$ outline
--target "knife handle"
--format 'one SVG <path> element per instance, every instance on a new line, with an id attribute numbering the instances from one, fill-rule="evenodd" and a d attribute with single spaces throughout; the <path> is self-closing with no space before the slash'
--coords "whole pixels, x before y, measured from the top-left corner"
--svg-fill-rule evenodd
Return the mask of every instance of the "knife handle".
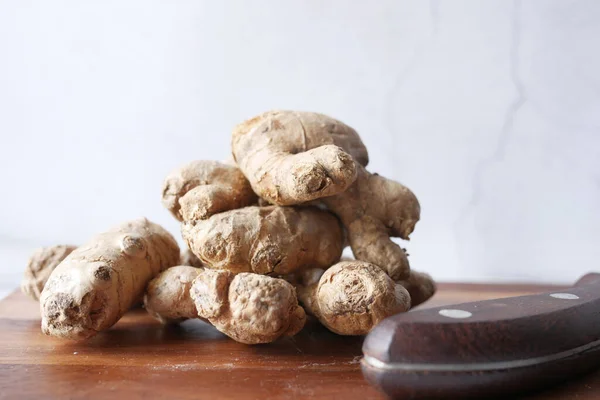
<path id="1" fill-rule="evenodd" d="M 573 288 L 540 294 L 468 303 L 422 310 L 396 315 L 385 320 L 373 329 L 366 338 L 363 347 L 364 358 L 361 363 L 364 376 L 371 383 L 389 396 L 402 399 L 491 397 L 518 393 L 552 385 L 600 366 L 600 274 L 588 274 L 579 280 Z"/>

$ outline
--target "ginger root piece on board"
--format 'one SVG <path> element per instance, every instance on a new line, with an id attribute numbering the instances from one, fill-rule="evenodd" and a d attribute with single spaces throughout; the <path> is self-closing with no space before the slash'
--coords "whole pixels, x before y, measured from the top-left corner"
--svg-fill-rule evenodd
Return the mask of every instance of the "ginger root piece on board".
<path id="1" fill-rule="evenodd" d="M 217 269 L 226 269 L 235 273 L 244 272 L 283 275 L 308 267 L 327 268 L 339 260 L 343 249 L 344 235 L 338 219 L 329 212 L 313 207 L 286 207 L 272 206 L 264 207 L 252 206 L 216 214 L 206 220 L 183 222 L 182 227 L 182 235 L 189 248 L 209 267 Z"/>
<path id="2" fill-rule="evenodd" d="M 234 274 L 230 272 L 183 266 L 177 266 L 168 269 L 160 274 L 149 283 L 144 298 L 145 307 L 151 315 L 163 323 L 174 323 L 193 318 L 199 318 L 212 324 L 220 331 L 238 342 L 249 344 L 266 343 L 272 342 L 283 336 L 292 336 L 301 330 L 305 322 L 304 310 L 298 304 L 295 288 L 284 280 L 250 273 Z"/>
<path id="3" fill-rule="evenodd" d="M 71 245 L 56 245 L 37 249 L 30 257 L 21 283 L 21 290 L 30 297 L 35 300 L 39 300 L 40 295 L 52 271 L 73 251 L 78 247 Z"/>
<path id="4" fill-rule="evenodd" d="M 383 268 L 393 280 L 408 279 L 410 271 L 410 267 L 405 251 L 390 239 L 390 237 L 399 237 L 407 241 L 420 217 L 420 206 L 416 197 L 408 188 L 397 182 L 385 178 L 377 174 L 370 174 L 363 166 L 357 166 L 358 175 L 356 181 L 346 191 L 335 196 L 325 198 L 321 200 L 328 209 L 339 217 L 346 228 L 350 245 L 356 259 L 374 264 Z"/>
<path id="5" fill-rule="evenodd" d="M 189 292 L 193 282 L 199 274 L 203 272 L 202 268 L 181 265 L 169 268 L 161 273 L 148 283 L 144 297 L 144 306 L 150 315 L 164 324 L 177 323 L 189 318 L 198 318 L 196 307 L 191 297 Z"/>
<path id="6" fill-rule="evenodd" d="M 392 315 L 409 310 L 411 304 L 410 295 L 404 287 L 396 283 L 380 268 L 370 263 L 359 261 L 344 261 L 338 263 L 325 271 L 318 269 L 306 270 L 303 274 L 303 283 L 297 286 L 298 296 L 307 313 L 315 316 L 328 329 L 340 335 L 365 335 L 376 325 L 384 319 Z"/>
<path id="7" fill-rule="evenodd" d="M 437 289 L 435 282 L 429 274 L 411 270 L 409 278 L 405 280 L 396 282 L 403 286 L 409 293 L 411 297 L 411 308 L 415 307 L 423 303 L 432 297 L 435 293 Z"/>
<path id="8" fill-rule="evenodd" d="M 237 166 L 213 161 L 192 161 L 173 171 L 164 180 L 162 192 L 162 203 L 178 221 L 188 221 L 205 219 L 217 213 L 250 205 L 257 203 L 257 198 L 249 183 Z"/>
<path id="9" fill-rule="evenodd" d="M 339 121 L 319 113 L 288 111 L 268 111 L 236 126 L 232 134 L 232 150 L 235 160 L 257 194 L 271 203 L 279 205 L 294 205 L 337 194 L 347 189 L 356 180 L 356 170 L 355 161 L 363 165 L 368 164 L 368 153 L 355 130 Z"/>
<path id="10" fill-rule="evenodd" d="M 304 310 L 298 303 L 295 288 L 285 280 L 251 273 L 242 273 L 235 275 L 229 271 L 205 269 L 195 280 L 190 291 L 191 296 L 194 301 L 199 316 L 206 319 L 220 331 L 238 342 L 249 344 L 270 343 L 284 336 L 293 336 L 303 328 L 306 318 Z"/>
<path id="11" fill-rule="evenodd" d="M 77 248 L 56 267 L 49 278 L 40 296 L 40 306 L 42 318 L 42 330 L 46 335 L 74 339 L 86 339 L 114 325 L 126 311 L 142 298 L 147 283 L 160 272 L 178 263 L 180 256 L 179 248 L 173 237 L 160 226 L 143 218 L 124 223 L 108 231 L 95 236 L 86 244 Z"/>

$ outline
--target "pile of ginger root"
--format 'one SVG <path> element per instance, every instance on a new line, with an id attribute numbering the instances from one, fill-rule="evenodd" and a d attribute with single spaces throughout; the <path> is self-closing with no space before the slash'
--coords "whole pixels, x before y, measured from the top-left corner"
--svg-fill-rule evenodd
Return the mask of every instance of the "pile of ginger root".
<path id="1" fill-rule="evenodd" d="M 81 246 L 59 245 L 38 249 L 30 258 L 21 287 L 24 292 L 40 303 L 42 331 L 47 335 L 70 339 L 88 339 L 111 327 L 129 310 L 142 304 L 150 315 L 165 324 L 174 324 L 189 319 L 201 319 L 236 341 L 248 344 L 267 343 L 297 334 L 304 326 L 308 316 L 338 335 L 365 335 L 384 318 L 406 311 L 430 298 L 437 288 L 429 275 L 411 270 L 406 251 L 390 238 L 408 239 L 420 217 L 420 206 L 416 197 L 407 187 L 367 170 L 368 152 L 356 131 L 342 122 L 318 113 L 287 111 L 269 111 L 237 125 L 232 132 L 232 161 L 191 161 L 172 171 L 163 181 L 162 204 L 181 224 L 181 235 L 187 249 L 181 249 L 172 235 L 160 226 L 144 218 L 126 222 L 97 235 Z M 355 259 L 342 258 L 343 249 L 349 244 Z"/>

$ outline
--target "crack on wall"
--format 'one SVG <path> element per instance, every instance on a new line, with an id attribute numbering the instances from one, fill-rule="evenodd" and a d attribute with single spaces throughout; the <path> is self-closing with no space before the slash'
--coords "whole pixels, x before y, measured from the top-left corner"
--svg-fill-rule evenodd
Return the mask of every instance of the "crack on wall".
<path id="1" fill-rule="evenodd" d="M 494 164 L 503 162 L 506 155 L 506 150 L 514 135 L 514 124 L 517 113 L 527 101 L 527 97 L 525 88 L 519 74 L 520 61 L 519 52 L 521 45 L 521 31 L 520 16 L 521 4 L 520 0 L 514 0 L 511 18 L 511 35 L 509 53 L 509 77 L 512 84 L 516 91 L 516 96 L 507 109 L 505 114 L 504 121 L 499 134 L 495 148 L 491 155 L 480 160 L 476 166 L 473 174 L 472 193 L 471 198 L 462 211 L 455 223 L 455 229 L 457 232 L 463 221 L 467 218 L 480 203 L 483 195 L 483 178 L 486 173 Z"/>

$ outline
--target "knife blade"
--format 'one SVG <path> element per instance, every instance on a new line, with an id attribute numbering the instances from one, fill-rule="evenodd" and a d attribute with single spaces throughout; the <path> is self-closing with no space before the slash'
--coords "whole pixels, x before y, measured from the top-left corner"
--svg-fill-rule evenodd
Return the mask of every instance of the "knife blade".
<path id="1" fill-rule="evenodd" d="M 443 399 L 494 397 L 517 394 L 556 384 L 600 366 L 600 274 L 592 273 L 584 276 L 570 289 L 531 295 L 467 303 L 421 310 L 395 315 L 383 321 L 368 334 L 363 345 L 362 371 L 367 380 L 390 397 L 406 399 L 438 398 Z"/>

